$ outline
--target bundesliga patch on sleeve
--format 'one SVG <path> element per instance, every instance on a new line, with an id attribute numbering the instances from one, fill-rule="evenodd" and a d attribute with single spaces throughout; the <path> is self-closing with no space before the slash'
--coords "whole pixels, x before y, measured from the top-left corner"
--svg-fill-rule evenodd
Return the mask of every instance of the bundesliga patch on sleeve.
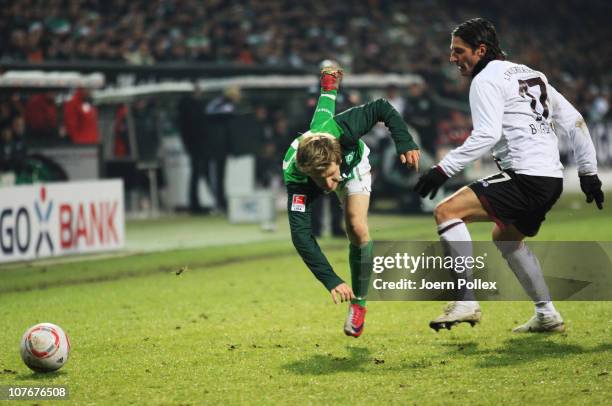
<path id="1" fill-rule="evenodd" d="M 293 194 L 292 199 L 291 211 L 305 212 L 306 206 L 306 195 L 298 194 Z"/>

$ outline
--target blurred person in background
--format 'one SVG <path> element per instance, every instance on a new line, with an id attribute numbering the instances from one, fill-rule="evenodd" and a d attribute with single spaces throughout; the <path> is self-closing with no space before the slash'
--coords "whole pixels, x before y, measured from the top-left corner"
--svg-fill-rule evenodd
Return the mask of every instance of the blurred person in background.
<path id="1" fill-rule="evenodd" d="M 203 91 L 199 85 L 194 83 L 194 92 L 185 96 L 178 102 L 178 121 L 181 138 L 186 152 L 190 159 L 190 164 L 191 170 L 189 184 L 189 208 L 191 212 L 195 214 L 202 213 L 206 211 L 202 206 L 199 200 L 198 185 L 201 175 L 207 177 L 210 155 L 205 149 L 206 127 L 206 104 L 203 97 Z M 205 179 L 209 184 L 211 180 Z"/>
<path id="2" fill-rule="evenodd" d="M 90 91 L 84 88 L 78 88 L 72 96 L 64 105 L 64 123 L 67 134 L 74 144 L 99 144 L 99 135 L 97 126 L 98 116 L 97 108 L 92 103 L 92 99 Z"/>
<path id="3" fill-rule="evenodd" d="M 388 86 L 387 85 L 385 97 L 389 102 L 402 117 L 404 116 L 406 104 L 406 100 L 402 95 L 398 86 L 394 84 L 392 84 Z"/>
<path id="4" fill-rule="evenodd" d="M 14 160 L 13 158 L 15 149 L 15 138 L 10 127 L 3 123 L 0 127 L 0 171 L 5 172 L 13 171 L 14 170 L 13 166 Z"/>
<path id="5" fill-rule="evenodd" d="M 113 123 L 113 156 L 116 158 L 125 158 L 131 155 L 129 138 L 128 117 L 128 104 L 121 104 L 116 107 L 114 120 Z"/>
<path id="6" fill-rule="evenodd" d="M 161 142 L 160 135 L 158 131 L 158 123 L 155 103 L 154 99 L 145 98 L 143 97 L 134 101 L 131 112 L 133 119 L 137 157 L 136 155 L 137 164 L 134 173 L 133 186 L 138 192 L 141 208 L 156 207 L 159 202 L 151 202 L 148 193 L 151 189 L 151 182 L 154 182 L 162 188 L 164 184 L 160 162 L 160 146 Z M 152 180 L 146 171 L 153 170 L 153 176 L 156 178 Z"/>
<path id="7" fill-rule="evenodd" d="M 33 94 L 27 101 L 24 108 L 25 121 L 28 137 L 31 137 L 34 141 L 46 143 L 51 142 L 56 142 L 60 135 L 60 131 L 58 123 L 58 109 L 55 100 L 55 94 L 51 92 Z"/>
<path id="8" fill-rule="evenodd" d="M 437 134 L 435 142 L 435 147 L 437 161 L 441 159 L 451 150 L 463 144 L 469 136 L 471 132 L 471 122 L 468 116 L 456 110 L 449 110 L 445 116 L 438 121 L 437 128 Z"/>
<path id="9" fill-rule="evenodd" d="M 21 115 L 17 114 L 7 120 L 0 121 L 0 171 L 19 172 L 27 153 L 26 145 L 24 137 L 25 129 L 25 122 Z"/>
<path id="10" fill-rule="evenodd" d="M 11 97 L 3 98 L 0 99 L 0 124 L 4 127 L 10 127 L 13 120 L 16 116 L 20 115 L 20 108 L 14 100 L 14 96 L 11 95 Z"/>
<path id="11" fill-rule="evenodd" d="M 256 158 L 256 179 L 259 186 L 267 188 L 273 185 L 274 177 L 278 171 L 278 156 L 279 152 L 274 136 L 274 132 L 268 108 L 264 103 L 257 103 L 254 108 L 255 119 L 257 123 L 252 136 L 258 139 L 259 149 Z"/>
<path id="12" fill-rule="evenodd" d="M 600 91 L 598 88 L 593 90 L 594 95 L 593 100 L 591 106 L 589 110 L 589 120 L 596 122 L 601 122 L 607 117 L 610 110 L 609 97 L 609 92 Z"/>
<path id="13" fill-rule="evenodd" d="M 243 97 L 239 88 L 235 88 L 239 90 L 237 95 L 228 97 L 233 97 L 234 109 L 233 116 L 229 123 L 228 133 L 229 141 L 229 147 L 228 154 L 234 157 L 248 156 L 254 158 L 261 148 L 261 138 L 258 134 L 262 131 L 259 127 L 260 123 L 256 116 L 255 112 L 247 98 Z M 286 120 L 283 112 L 279 111 L 277 115 L 278 121 L 282 130 L 282 120 Z M 287 131 L 282 131 L 282 137 L 286 137 Z"/>
<path id="14" fill-rule="evenodd" d="M 237 114 L 239 105 L 242 98 L 241 88 L 235 86 L 225 88 L 222 95 L 211 100 L 206 107 L 206 137 L 204 147 L 204 153 L 209 162 L 207 170 L 207 179 L 209 183 L 209 187 L 215 197 L 217 210 L 225 211 L 227 206 L 224 186 L 226 161 L 231 148 L 231 125 Z"/>
<path id="15" fill-rule="evenodd" d="M 405 100 L 404 118 L 409 125 L 415 128 L 420 136 L 420 145 L 423 150 L 427 151 L 430 155 L 434 154 L 436 134 L 435 125 L 436 110 L 435 103 L 431 95 L 426 82 L 415 82 L 408 87 L 408 94 Z"/>

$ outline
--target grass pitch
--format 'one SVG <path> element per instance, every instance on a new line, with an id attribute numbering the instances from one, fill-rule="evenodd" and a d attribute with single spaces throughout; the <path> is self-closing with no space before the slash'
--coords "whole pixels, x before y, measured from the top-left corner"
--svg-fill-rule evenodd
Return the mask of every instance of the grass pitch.
<path id="1" fill-rule="evenodd" d="M 312 277 L 290 245 L 284 218 L 279 219 L 280 229 L 276 235 L 258 235 L 256 228 L 230 226 L 221 221 L 204 218 L 192 220 L 140 222 L 128 224 L 128 240 L 144 230 L 163 230 L 147 252 L 144 238 L 137 246 L 141 254 L 95 260 L 3 266 L 0 279 L 0 385 L 67 385 L 72 404 L 191 404 L 214 403 L 319 404 L 323 403 L 506 404 L 608 404 L 612 395 L 612 302 L 556 302 L 567 323 L 568 332 L 560 335 L 513 335 L 509 329 L 531 317 L 533 307 L 527 302 L 482 302 L 483 322 L 475 328 L 463 325 L 450 331 L 433 332 L 426 324 L 441 311 L 442 302 L 369 302 L 365 334 L 357 340 L 341 333 L 347 306 L 334 306 L 322 286 Z M 70 334 L 73 348 L 68 365 L 54 374 L 33 374 L 19 359 L 19 339 L 27 327 L 42 321 L 56 322 Z M 599 212 L 592 207 L 581 207 L 578 198 L 565 198 L 549 216 L 537 240 L 611 240 L 612 220 L 609 209 Z M 432 240 L 436 238 L 432 217 L 373 216 L 369 220 L 374 239 Z M 197 239 L 198 234 L 237 237 L 233 244 L 159 252 L 157 244 L 173 235 L 192 235 Z M 345 279 L 349 279 L 346 241 L 326 239 L 322 245 L 334 267 Z M 491 225 L 481 224 L 469 226 L 474 239 L 489 239 Z M 239 244 L 241 232 L 250 243 Z"/>

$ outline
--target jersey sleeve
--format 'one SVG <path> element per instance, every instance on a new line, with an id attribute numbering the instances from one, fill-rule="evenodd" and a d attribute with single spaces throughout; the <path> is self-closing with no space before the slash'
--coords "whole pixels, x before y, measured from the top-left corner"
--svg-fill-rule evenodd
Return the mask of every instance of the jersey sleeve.
<path id="1" fill-rule="evenodd" d="M 476 78 L 472 83 L 469 96 L 473 127 L 472 133 L 462 145 L 449 152 L 438 165 L 449 177 L 454 175 L 464 169 L 466 165 L 482 156 L 498 142 L 502 133 L 502 120 L 504 112 L 505 95 L 502 87 L 489 80 L 480 80 Z"/>
<path id="2" fill-rule="evenodd" d="M 555 132 L 559 135 L 564 135 L 568 137 L 572 146 L 574 153 L 574 157 L 578 167 L 578 171 L 580 175 L 591 175 L 597 173 L 597 169 L 596 152 L 590 134 L 589 130 L 582 116 L 569 102 L 565 97 L 549 84 L 548 89 L 552 106 L 552 118 L 555 128 Z"/>
<path id="3" fill-rule="evenodd" d="M 389 130 L 398 154 L 417 149 L 419 149 L 409 132 L 405 123 L 399 114 L 387 100 L 381 98 L 363 105 L 351 108 L 339 114 L 335 117 L 335 121 L 342 130 L 341 144 L 345 146 L 351 145 L 356 145 L 359 139 L 371 130 L 373 126 L 379 122 L 383 122 Z"/>
<path id="4" fill-rule="evenodd" d="M 329 291 L 344 282 L 333 270 L 331 266 L 318 244 L 312 233 L 311 219 L 312 213 L 312 203 L 320 196 L 320 192 L 315 191 L 313 188 L 309 188 L 305 185 L 287 184 L 288 206 L 288 212 L 292 243 L 306 265 L 313 274 L 326 288 Z"/>

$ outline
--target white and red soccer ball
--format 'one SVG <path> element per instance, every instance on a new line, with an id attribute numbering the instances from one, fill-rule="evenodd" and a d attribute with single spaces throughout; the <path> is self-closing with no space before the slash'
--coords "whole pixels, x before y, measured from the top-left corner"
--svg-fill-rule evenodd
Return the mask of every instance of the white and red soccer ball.
<path id="1" fill-rule="evenodd" d="M 21 356 L 25 364 L 31 369 L 36 372 L 49 372 L 57 370 L 63 366 L 68 360 L 70 349 L 70 342 L 68 337 L 61 327 L 51 323 L 40 323 L 28 329 L 24 334 L 21 341 Z"/>

